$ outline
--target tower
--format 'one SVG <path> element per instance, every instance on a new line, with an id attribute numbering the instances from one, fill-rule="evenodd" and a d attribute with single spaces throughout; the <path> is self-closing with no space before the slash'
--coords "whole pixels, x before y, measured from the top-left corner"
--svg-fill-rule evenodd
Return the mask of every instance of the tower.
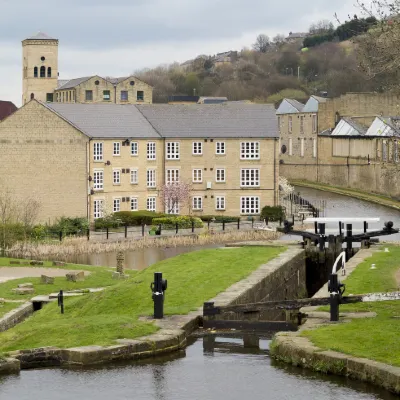
<path id="1" fill-rule="evenodd" d="M 23 53 L 23 92 L 22 105 L 34 98 L 44 102 L 52 102 L 54 91 L 57 87 L 58 77 L 58 40 L 51 37 L 44 33 L 40 32 L 22 41 Z"/>

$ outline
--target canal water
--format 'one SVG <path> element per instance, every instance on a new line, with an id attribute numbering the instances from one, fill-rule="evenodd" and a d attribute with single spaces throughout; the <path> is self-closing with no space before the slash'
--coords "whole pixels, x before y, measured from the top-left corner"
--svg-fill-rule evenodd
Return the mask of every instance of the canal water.
<path id="1" fill-rule="evenodd" d="M 145 362 L 134 362 L 98 368 L 82 369 L 55 369 L 25 370 L 15 376 L 0 377 L 0 398 L 6 400 L 69 400 L 73 399 L 102 400 L 116 399 L 121 400 L 135 399 L 146 400 L 291 400 L 368 400 L 372 399 L 393 400 L 399 398 L 389 393 L 366 384 L 339 377 L 328 376 L 281 364 L 270 359 L 268 355 L 269 340 L 260 340 L 258 348 L 244 348 L 242 339 L 226 338 L 218 337 L 211 341 L 206 337 L 194 339 L 192 344 L 184 351 L 171 356 Z"/>

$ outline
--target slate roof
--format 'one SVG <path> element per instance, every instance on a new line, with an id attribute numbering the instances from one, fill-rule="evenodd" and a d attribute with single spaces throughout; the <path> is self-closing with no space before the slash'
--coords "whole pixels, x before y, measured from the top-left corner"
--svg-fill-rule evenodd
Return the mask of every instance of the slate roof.
<path id="1" fill-rule="evenodd" d="M 277 119 L 273 105 L 268 104 L 224 103 L 226 104 L 204 105 L 183 105 L 179 104 L 175 105 L 160 104 L 152 105 L 138 105 L 136 106 L 158 132 L 165 138 L 261 138 L 275 138 L 279 136 Z"/>
<path id="2" fill-rule="evenodd" d="M 87 77 L 83 77 L 69 80 L 61 86 L 56 89 L 58 90 L 71 89 L 92 78 L 94 76 L 89 76 Z"/>
<path id="3" fill-rule="evenodd" d="M 399 121 L 399 117 L 386 117 L 380 116 L 375 118 L 375 119 L 366 132 L 366 136 L 378 136 L 385 137 L 400 136 Z"/>
<path id="4" fill-rule="evenodd" d="M 352 119 L 348 117 L 343 117 L 332 132 L 331 135 L 334 136 L 356 136 L 365 135 L 367 129 L 361 125 L 356 122 Z"/>
<path id="5" fill-rule="evenodd" d="M 276 111 L 276 114 L 280 115 L 281 114 L 291 114 L 295 113 L 302 112 L 304 106 L 305 105 L 296 100 L 292 99 L 285 98 L 285 100 L 284 98 Z"/>
<path id="6" fill-rule="evenodd" d="M 59 40 L 54 38 L 53 38 L 48 35 L 47 34 L 40 31 L 37 34 L 33 35 L 32 36 L 25 39 L 26 40 Z"/>
<path id="7" fill-rule="evenodd" d="M 74 103 L 41 103 L 53 111 L 90 137 L 97 138 L 217 138 L 274 138 L 279 137 L 277 120 L 274 107 L 271 105 L 239 103 L 235 104 L 203 105 L 170 105 L 166 104 L 152 105 L 85 104 Z"/>
<path id="8" fill-rule="evenodd" d="M 134 105 L 99 104 L 59 103 L 41 103 L 68 121 L 85 134 L 90 137 L 97 138 L 160 138 L 160 136 L 142 114 L 138 110 Z"/>
<path id="9" fill-rule="evenodd" d="M 327 100 L 327 98 L 316 96 L 312 95 L 309 99 L 302 110 L 303 113 L 318 112 L 319 108 L 319 103 L 325 103 Z"/>
<path id="10" fill-rule="evenodd" d="M 17 110 L 17 108 L 12 102 L 8 101 L 1 101 L 0 99 L 0 121 L 4 119 L 10 115 Z"/>

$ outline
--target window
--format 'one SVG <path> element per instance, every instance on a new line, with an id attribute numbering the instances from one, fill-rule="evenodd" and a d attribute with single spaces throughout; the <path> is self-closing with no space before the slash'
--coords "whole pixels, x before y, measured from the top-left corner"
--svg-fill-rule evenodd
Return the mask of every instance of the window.
<path id="1" fill-rule="evenodd" d="M 147 187 L 156 187 L 156 170 L 154 169 L 148 169 L 147 172 Z"/>
<path id="2" fill-rule="evenodd" d="M 34 93 L 31 93 L 30 98 L 32 101 L 34 98 Z"/>
<path id="3" fill-rule="evenodd" d="M 304 138 L 300 138 L 300 156 L 303 157 L 304 157 Z"/>
<path id="4" fill-rule="evenodd" d="M 45 66 L 41 66 L 40 69 L 40 78 L 45 78 L 46 76 L 46 70 Z"/>
<path id="5" fill-rule="evenodd" d="M 104 171 L 102 170 L 94 170 L 93 183 L 93 189 L 96 190 L 103 190 L 104 186 Z"/>
<path id="6" fill-rule="evenodd" d="M 131 169 L 130 172 L 130 183 L 133 184 L 138 184 L 138 169 Z"/>
<path id="7" fill-rule="evenodd" d="M 399 162 L 399 149 L 398 142 L 396 139 L 394 142 L 394 152 L 393 159 L 394 157 L 394 162 L 397 163 Z"/>
<path id="8" fill-rule="evenodd" d="M 317 139 L 314 138 L 313 141 L 313 158 L 316 158 L 317 156 Z"/>
<path id="9" fill-rule="evenodd" d="M 137 101 L 144 101 L 144 91 L 137 91 Z"/>
<path id="10" fill-rule="evenodd" d="M 156 143 L 154 142 L 151 142 L 147 143 L 147 159 L 150 160 L 155 160 L 156 158 Z"/>
<path id="11" fill-rule="evenodd" d="M 121 199 L 119 198 L 115 198 L 117 199 L 113 199 L 113 210 L 114 214 L 115 212 L 119 212 L 120 211 L 120 207 Z"/>
<path id="12" fill-rule="evenodd" d="M 193 151 L 192 149 L 193 155 L 202 155 L 202 142 L 193 142 Z"/>
<path id="13" fill-rule="evenodd" d="M 216 210 L 225 210 L 225 196 L 216 196 Z"/>
<path id="14" fill-rule="evenodd" d="M 103 209 L 104 205 L 104 201 L 102 200 L 96 199 L 98 200 L 94 200 L 94 205 L 93 209 L 94 213 L 94 219 L 101 218 L 102 218 L 104 214 Z"/>
<path id="15" fill-rule="evenodd" d="M 166 204 L 166 208 L 165 212 L 168 214 L 172 214 L 177 215 L 179 214 L 180 206 L 178 201 L 173 201 L 170 199 L 169 198 Z"/>
<path id="16" fill-rule="evenodd" d="M 241 186 L 244 187 L 249 187 L 260 186 L 260 170 L 258 169 L 241 169 Z"/>
<path id="17" fill-rule="evenodd" d="M 38 76 L 38 67 L 34 67 L 34 77 L 37 78 Z"/>
<path id="18" fill-rule="evenodd" d="M 317 131 L 317 115 L 312 115 L 312 125 L 313 133 L 316 133 Z"/>
<path id="19" fill-rule="evenodd" d="M 136 197 L 131 197 L 130 202 L 130 207 L 131 211 L 138 211 L 138 198 Z"/>
<path id="20" fill-rule="evenodd" d="M 216 154 L 219 155 L 224 155 L 225 153 L 225 142 L 216 142 Z"/>
<path id="21" fill-rule="evenodd" d="M 147 200 L 147 211 L 156 211 L 156 197 L 148 197 Z"/>
<path id="22" fill-rule="evenodd" d="M 289 144 L 288 155 L 291 156 L 293 155 L 293 151 L 292 138 L 289 138 Z"/>
<path id="23" fill-rule="evenodd" d="M 51 78 L 52 72 L 52 71 L 51 67 L 48 67 L 47 72 L 47 77 L 50 78 Z"/>
<path id="24" fill-rule="evenodd" d="M 281 130 L 281 118 L 282 117 L 278 116 L 278 127 L 279 133 Z"/>
<path id="25" fill-rule="evenodd" d="M 193 182 L 196 183 L 201 183 L 202 181 L 202 169 L 193 169 Z"/>
<path id="26" fill-rule="evenodd" d="M 53 98 L 53 93 L 47 93 L 46 96 L 46 102 L 53 102 L 54 96 Z"/>
<path id="27" fill-rule="evenodd" d="M 85 93 L 85 101 L 93 101 L 93 91 L 91 90 L 86 90 Z"/>
<path id="28" fill-rule="evenodd" d="M 223 168 L 220 168 L 216 169 L 216 182 L 225 182 L 225 169 Z"/>
<path id="29" fill-rule="evenodd" d="M 304 132 L 304 116 L 300 116 L 300 133 L 303 134 Z"/>
<path id="30" fill-rule="evenodd" d="M 192 206 L 193 210 L 202 210 L 202 204 L 203 206 L 202 200 L 204 199 L 200 196 L 195 196 L 194 198 L 193 196 L 193 201 Z"/>
<path id="31" fill-rule="evenodd" d="M 121 101 L 128 101 L 128 91 L 121 91 Z"/>
<path id="32" fill-rule="evenodd" d="M 113 145 L 113 155 L 116 156 L 120 156 L 120 149 L 121 143 L 119 142 L 114 142 Z"/>
<path id="33" fill-rule="evenodd" d="M 110 100 L 110 91 L 108 90 L 104 90 L 103 93 L 103 100 L 108 101 Z"/>
<path id="34" fill-rule="evenodd" d="M 113 184 L 116 185 L 120 185 L 121 183 L 121 170 L 119 169 L 113 169 Z"/>
<path id="35" fill-rule="evenodd" d="M 289 133 L 292 133 L 292 126 L 293 128 L 292 121 L 292 116 L 289 116 L 288 119 L 288 129 Z"/>
<path id="36" fill-rule="evenodd" d="M 388 142 L 384 141 L 382 143 L 382 157 L 383 161 L 387 161 L 387 143 Z"/>
<path id="37" fill-rule="evenodd" d="M 251 196 L 247 197 L 241 197 L 241 213 L 244 214 L 259 214 L 260 212 L 259 201 L 259 197 Z"/>
<path id="38" fill-rule="evenodd" d="M 243 159 L 258 159 L 260 158 L 259 149 L 259 142 L 242 142 L 241 145 L 241 151 L 240 158 Z"/>
<path id="39" fill-rule="evenodd" d="M 180 170 L 178 169 L 167 169 L 166 172 L 166 183 L 169 184 L 175 183 L 179 182 L 179 176 Z"/>
<path id="40" fill-rule="evenodd" d="M 103 143 L 95 142 L 94 143 L 94 161 L 102 161 L 103 159 Z"/>
<path id="41" fill-rule="evenodd" d="M 167 142 L 166 144 L 167 150 L 166 148 L 167 157 L 165 158 L 170 159 L 179 159 L 180 157 L 180 149 L 179 142 Z"/>
<path id="42" fill-rule="evenodd" d="M 134 156 L 138 156 L 138 142 L 131 142 L 131 155 Z"/>

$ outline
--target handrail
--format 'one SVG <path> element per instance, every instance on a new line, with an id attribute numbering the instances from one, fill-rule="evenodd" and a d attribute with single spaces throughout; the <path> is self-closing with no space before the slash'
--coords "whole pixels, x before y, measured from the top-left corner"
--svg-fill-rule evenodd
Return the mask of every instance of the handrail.
<path id="1" fill-rule="evenodd" d="M 346 253 L 344 250 L 337 258 L 333 266 L 332 270 L 332 274 L 336 274 L 337 272 L 337 265 L 341 258 L 342 262 L 341 268 L 342 268 L 344 272 L 345 270 L 346 257 Z"/>

